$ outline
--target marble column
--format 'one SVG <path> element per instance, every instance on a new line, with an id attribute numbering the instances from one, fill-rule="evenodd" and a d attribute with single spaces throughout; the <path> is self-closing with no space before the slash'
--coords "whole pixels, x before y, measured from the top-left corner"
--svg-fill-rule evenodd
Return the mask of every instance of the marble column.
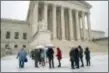
<path id="1" fill-rule="evenodd" d="M 46 25 L 46 27 L 44 28 L 49 29 L 47 28 L 48 24 L 48 6 L 45 2 L 44 4 L 44 8 L 43 15 L 44 22 Z"/>
<path id="2" fill-rule="evenodd" d="M 56 35 L 57 37 L 56 26 L 56 7 L 57 6 L 53 5 L 53 12 L 52 10 L 53 16 L 53 39 L 57 39 L 57 38 Z"/>
<path id="3" fill-rule="evenodd" d="M 79 21 L 79 11 L 75 10 L 75 16 L 76 28 L 76 35 L 75 33 L 76 37 L 76 40 L 80 40 L 80 34 Z"/>
<path id="4" fill-rule="evenodd" d="M 83 40 L 87 39 L 84 37 L 86 37 L 86 33 L 85 22 L 85 12 L 82 12 L 82 29 L 83 33 L 82 31 L 83 36 Z"/>
<path id="5" fill-rule="evenodd" d="M 88 37 L 90 41 L 91 39 L 91 28 L 90 17 L 90 13 L 88 11 L 87 16 L 87 20 L 88 32 Z"/>
<path id="6" fill-rule="evenodd" d="M 69 23 L 70 27 L 69 25 L 70 29 L 69 28 L 70 32 L 70 40 L 74 40 L 74 36 L 73 31 L 74 33 L 73 28 L 73 20 L 72 13 L 72 9 L 69 9 Z"/>
<path id="7" fill-rule="evenodd" d="M 38 24 L 37 25 L 38 21 L 38 5 L 40 4 L 36 3 L 35 3 L 33 11 L 33 13 L 32 18 L 33 16 L 32 21 L 32 35 L 34 35 L 38 29 L 37 30 Z"/>
<path id="8" fill-rule="evenodd" d="M 61 21 L 62 33 L 62 40 L 65 40 L 65 18 L 64 13 L 64 9 L 65 8 L 61 7 Z"/>

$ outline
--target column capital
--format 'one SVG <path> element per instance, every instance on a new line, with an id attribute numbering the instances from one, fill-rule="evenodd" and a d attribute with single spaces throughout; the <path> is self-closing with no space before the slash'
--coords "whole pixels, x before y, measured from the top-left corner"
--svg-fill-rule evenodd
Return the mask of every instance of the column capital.
<path id="1" fill-rule="evenodd" d="M 75 12 L 79 12 L 79 10 L 75 9 L 74 10 Z"/>
<path id="2" fill-rule="evenodd" d="M 86 12 L 87 16 L 88 15 L 92 14 L 90 12 Z"/>

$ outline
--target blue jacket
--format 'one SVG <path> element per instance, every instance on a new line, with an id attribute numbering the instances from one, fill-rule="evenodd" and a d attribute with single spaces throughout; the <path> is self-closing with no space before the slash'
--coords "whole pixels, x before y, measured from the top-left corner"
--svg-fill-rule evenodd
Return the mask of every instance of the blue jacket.
<path id="1" fill-rule="evenodd" d="M 18 53 L 17 58 L 20 58 L 18 59 L 24 61 L 26 57 L 27 54 L 26 53 L 24 50 L 25 49 L 21 49 Z"/>

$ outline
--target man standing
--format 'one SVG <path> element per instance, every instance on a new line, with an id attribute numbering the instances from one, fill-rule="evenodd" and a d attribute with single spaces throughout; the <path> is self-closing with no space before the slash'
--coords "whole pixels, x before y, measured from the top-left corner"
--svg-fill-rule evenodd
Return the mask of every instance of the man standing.
<path id="1" fill-rule="evenodd" d="M 78 46 L 79 52 L 79 56 L 81 63 L 81 67 L 84 67 L 83 56 L 83 50 L 81 46 L 80 45 Z"/>
<path id="2" fill-rule="evenodd" d="M 74 60 L 75 58 L 76 68 L 79 68 L 79 53 L 78 48 L 75 48 L 75 52 L 74 57 L 75 57 Z"/>
<path id="3" fill-rule="evenodd" d="M 38 67 L 39 56 L 40 54 L 39 55 L 39 50 L 37 49 L 36 48 L 33 52 L 33 58 L 35 62 L 35 67 Z"/>
<path id="4" fill-rule="evenodd" d="M 75 50 L 76 49 L 72 48 L 69 54 L 71 63 L 71 68 L 74 69 L 75 67 L 74 68 L 74 63 L 75 59 L 74 58 L 75 54 Z"/>
<path id="5" fill-rule="evenodd" d="M 54 53 L 54 51 L 50 46 L 47 51 L 47 55 L 49 62 L 49 68 L 52 68 L 50 67 L 54 68 L 54 55 L 53 57 Z"/>

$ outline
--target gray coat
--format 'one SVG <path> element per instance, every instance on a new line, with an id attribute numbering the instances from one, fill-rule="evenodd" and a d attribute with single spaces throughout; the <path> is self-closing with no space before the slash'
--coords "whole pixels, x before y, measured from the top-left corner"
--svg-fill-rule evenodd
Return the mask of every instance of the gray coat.
<path id="1" fill-rule="evenodd" d="M 32 54 L 33 55 L 33 59 L 37 61 L 39 61 L 40 54 L 38 49 L 35 49 Z"/>

